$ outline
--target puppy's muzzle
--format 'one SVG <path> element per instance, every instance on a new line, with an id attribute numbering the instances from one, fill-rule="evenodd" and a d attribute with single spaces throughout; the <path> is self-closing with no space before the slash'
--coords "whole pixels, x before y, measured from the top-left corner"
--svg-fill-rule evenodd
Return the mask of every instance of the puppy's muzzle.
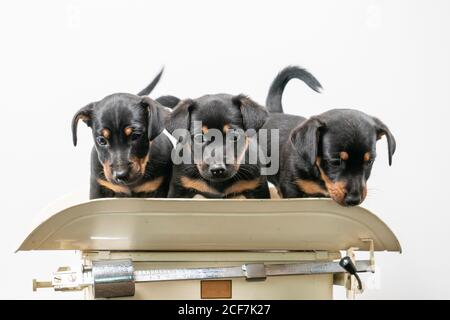
<path id="1" fill-rule="evenodd" d="M 344 199 L 344 204 L 347 206 L 354 206 L 358 205 L 362 202 L 362 198 L 361 193 L 357 192 L 349 192 L 351 193 L 347 193 Z"/>
<path id="2" fill-rule="evenodd" d="M 225 164 L 220 163 L 218 164 L 214 164 L 210 166 L 209 170 L 211 174 L 214 178 L 223 178 L 226 172 L 226 168 Z"/>
<path id="3" fill-rule="evenodd" d="M 121 166 L 113 170 L 113 175 L 112 173 L 113 178 L 117 183 L 122 184 L 126 184 L 132 181 L 131 163 L 126 164 L 128 165 Z"/>

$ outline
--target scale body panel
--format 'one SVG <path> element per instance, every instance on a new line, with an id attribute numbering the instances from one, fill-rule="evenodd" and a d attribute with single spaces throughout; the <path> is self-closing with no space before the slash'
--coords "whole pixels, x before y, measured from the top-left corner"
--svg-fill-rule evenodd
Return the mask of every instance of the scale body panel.
<path id="1" fill-rule="evenodd" d="M 17 251 L 44 250 L 76 250 L 80 252 L 80 265 L 69 269 L 60 268 L 53 276 L 64 277 L 61 283 L 50 282 L 54 290 L 84 290 L 86 298 L 185 299 L 217 298 L 246 299 L 332 299 L 334 284 L 343 285 L 351 292 L 355 293 L 355 280 L 338 263 L 343 251 L 350 255 L 356 266 L 355 272 L 368 272 L 374 270 L 373 253 L 377 251 L 401 252 L 399 241 L 386 224 L 371 212 L 361 207 L 344 208 L 328 199 L 233 200 L 188 199 L 102 199 L 73 203 L 62 202 L 48 208 L 42 220 L 32 227 Z M 114 263 L 122 263 L 123 280 L 108 280 L 108 272 L 117 272 Z M 370 260 L 354 261 L 354 254 L 356 250 L 369 252 Z M 202 273 L 203 268 L 208 271 L 204 279 L 191 275 Z M 44 282 L 35 282 L 35 288 L 45 287 Z M 144 275 L 147 269 L 150 275 Z"/>

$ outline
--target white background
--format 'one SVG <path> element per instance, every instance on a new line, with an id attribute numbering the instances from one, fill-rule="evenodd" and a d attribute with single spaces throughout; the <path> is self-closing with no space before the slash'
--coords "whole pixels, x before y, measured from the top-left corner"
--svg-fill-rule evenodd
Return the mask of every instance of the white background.
<path id="1" fill-rule="evenodd" d="M 398 144 L 392 167 L 388 166 L 386 140 L 378 142 L 378 155 L 369 184 L 369 195 L 364 205 L 382 218 L 397 235 L 403 246 L 404 254 L 377 253 L 378 275 L 374 285 L 360 299 L 450 298 L 449 259 L 448 165 L 449 157 L 448 139 L 450 96 L 450 1 L 370 0 L 338 1 L 222 1 L 59 1 L 2 1 L 0 5 L 1 170 L 0 275 L 0 298 L 72 298 L 80 295 L 53 293 L 49 290 L 31 293 L 31 279 L 36 276 L 45 279 L 59 266 L 77 261 L 74 253 L 13 253 L 42 208 L 59 197 L 76 192 L 87 192 L 89 177 L 89 154 L 92 143 L 89 130 L 82 124 L 79 129 L 79 146 L 74 148 L 71 141 L 70 119 L 81 106 L 115 92 L 138 92 L 165 64 L 167 72 L 152 96 L 171 93 L 181 97 L 196 97 L 206 93 L 245 93 L 263 104 L 270 81 L 280 69 L 291 63 L 307 67 L 324 86 L 324 94 L 316 94 L 298 81 L 292 81 L 285 92 L 284 103 L 287 112 L 310 116 L 335 107 L 353 107 L 378 117 L 391 127 Z M 343 298 L 343 292 L 337 289 L 336 298 Z"/>

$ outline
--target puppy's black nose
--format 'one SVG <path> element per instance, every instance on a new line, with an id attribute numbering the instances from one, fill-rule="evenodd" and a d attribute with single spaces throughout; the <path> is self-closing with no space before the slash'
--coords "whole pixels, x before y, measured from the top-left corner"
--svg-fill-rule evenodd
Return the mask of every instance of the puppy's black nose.
<path id="1" fill-rule="evenodd" d="M 210 171 L 213 176 L 217 177 L 223 175 L 225 173 L 226 169 L 224 164 L 214 164 L 210 166 Z"/>
<path id="2" fill-rule="evenodd" d="M 345 205 L 350 206 L 355 206 L 360 204 L 361 200 L 361 195 L 358 193 L 348 193 L 345 198 L 344 201 Z"/>
<path id="3" fill-rule="evenodd" d="M 123 183 L 127 181 L 128 180 L 129 172 L 130 171 L 129 168 L 122 168 L 124 169 L 120 169 L 116 171 L 115 171 L 113 175 L 115 180 L 120 183 Z"/>

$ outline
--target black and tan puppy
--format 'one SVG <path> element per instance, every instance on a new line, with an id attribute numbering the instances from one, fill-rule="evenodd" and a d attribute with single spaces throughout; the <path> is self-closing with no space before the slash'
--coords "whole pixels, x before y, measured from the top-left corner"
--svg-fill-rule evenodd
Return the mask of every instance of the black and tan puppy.
<path id="1" fill-rule="evenodd" d="M 284 198 L 314 197 L 330 197 L 343 206 L 352 206 L 360 204 L 365 198 L 367 194 L 367 184 L 376 155 L 376 142 L 383 136 L 387 136 L 389 157 L 389 166 L 396 147 L 395 139 L 386 125 L 378 119 L 356 110 L 348 109 L 334 109 L 305 120 L 295 126 L 295 122 L 287 124 L 284 130 L 290 130 L 288 138 L 280 141 L 280 170 L 278 175 L 271 178 Z M 295 78 L 299 68 L 295 67 L 288 67 L 281 72 L 273 84 L 267 101 L 270 102 L 267 106 L 270 112 L 282 113 L 281 96 L 283 90 L 289 79 Z M 276 128 L 280 125 L 271 118 L 265 126 L 269 128 Z M 278 95 L 274 96 L 275 91 Z"/>
<path id="2" fill-rule="evenodd" d="M 146 96 L 140 96 L 150 92 L 159 80 L 161 72 L 151 84 L 137 95 L 122 93 L 118 93 L 110 95 L 97 102 L 93 102 L 82 108 L 73 117 L 72 124 L 73 144 L 77 145 L 77 123 L 82 119 L 92 130 L 94 141 L 91 158 L 90 198 L 121 197 L 166 197 L 170 180 L 172 164 L 170 158 L 172 145 L 169 139 L 163 133 L 165 117 L 169 114 L 159 103 Z"/>
<path id="3" fill-rule="evenodd" d="M 226 94 L 218 94 L 214 95 L 207 95 L 194 100 L 184 100 L 179 103 L 170 115 L 166 127 L 180 141 L 175 151 L 180 157 L 180 161 L 174 161 L 173 174 L 168 197 L 183 198 L 203 197 L 208 198 L 270 198 L 266 176 L 261 175 L 259 164 L 248 161 L 248 157 L 250 146 L 256 139 L 255 135 L 265 122 L 268 115 L 266 109 L 243 95 L 234 96 Z"/>

